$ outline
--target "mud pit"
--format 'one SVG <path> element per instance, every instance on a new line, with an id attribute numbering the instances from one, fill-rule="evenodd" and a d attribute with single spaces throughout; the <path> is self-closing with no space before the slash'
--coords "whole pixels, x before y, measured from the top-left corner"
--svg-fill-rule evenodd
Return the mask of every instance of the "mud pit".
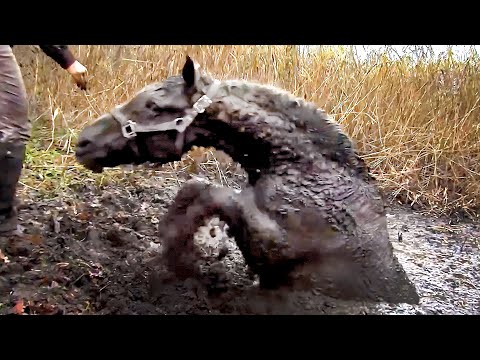
<path id="1" fill-rule="evenodd" d="M 243 260 L 233 240 L 226 237 L 214 219 L 211 225 L 202 227 L 196 239 L 204 244 L 205 253 L 211 257 L 204 264 L 205 273 L 211 281 L 207 289 L 192 281 L 181 282 L 169 278 L 159 265 L 152 262 L 161 245 L 156 229 L 159 220 L 184 180 L 172 179 L 152 170 L 135 172 L 136 182 L 125 182 L 125 186 L 107 186 L 100 190 L 96 185 L 87 185 L 63 194 L 55 199 L 44 200 L 32 193 L 25 199 L 20 211 L 20 220 L 26 234 L 19 238 L 0 239 L 0 314 L 23 312 L 27 314 L 480 314 L 479 233 L 479 224 L 469 222 L 450 226 L 447 220 L 428 218 L 412 212 L 408 209 L 395 208 L 389 212 L 389 229 L 399 259 L 418 289 L 421 300 L 420 306 L 358 303 L 340 301 L 322 296 L 314 289 L 307 291 L 282 290 L 259 292 L 255 278 L 245 269 Z"/>

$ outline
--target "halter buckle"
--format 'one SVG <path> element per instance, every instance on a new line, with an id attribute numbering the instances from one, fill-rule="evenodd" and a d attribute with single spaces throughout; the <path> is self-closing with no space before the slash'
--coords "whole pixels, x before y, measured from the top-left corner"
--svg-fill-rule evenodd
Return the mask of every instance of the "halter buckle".
<path id="1" fill-rule="evenodd" d="M 212 104 L 212 100 L 206 95 L 203 95 L 193 106 L 193 110 L 198 114 L 203 113 L 207 107 L 211 105 Z"/>
<path id="2" fill-rule="evenodd" d="M 132 138 L 136 136 L 137 134 L 135 130 L 135 127 L 136 123 L 130 120 L 129 120 L 123 125 L 122 126 L 122 133 L 125 138 Z"/>

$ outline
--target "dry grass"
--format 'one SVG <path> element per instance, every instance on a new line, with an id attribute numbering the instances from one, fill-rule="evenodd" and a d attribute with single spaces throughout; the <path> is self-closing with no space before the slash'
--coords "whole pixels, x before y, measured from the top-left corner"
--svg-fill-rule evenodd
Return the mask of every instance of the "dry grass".
<path id="1" fill-rule="evenodd" d="M 69 76 L 41 52 L 31 47 L 17 46 L 15 52 L 22 68 L 31 104 L 31 114 L 36 130 L 30 146 L 27 167 L 22 180 L 28 189 L 48 186 L 54 190 L 64 182 L 79 181 L 79 177 L 104 181 L 106 174 L 114 174 L 116 169 L 100 176 L 92 174 L 78 167 L 73 156 L 73 144 L 78 131 L 100 114 L 126 99 L 146 84 L 178 73 L 187 52 L 213 74 L 221 78 L 242 78 L 278 85 L 327 109 L 354 139 L 384 189 L 392 193 L 402 200 L 433 211 L 446 212 L 459 209 L 471 211 L 478 207 L 480 191 L 480 168 L 479 89 L 480 85 L 479 58 L 475 55 L 460 63 L 450 56 L 442 60 L 414 62 L 406 56 L 394 61 L 383 54 L 372 55 L 367 61 L 359 62 L 347 47 L 336 50 L 325 48 L 307 57 L 300 56 L 295 46 L 71 46 L 73 51 L 89 70 L 90 76 L 88 94 L 78 91 Z"/>

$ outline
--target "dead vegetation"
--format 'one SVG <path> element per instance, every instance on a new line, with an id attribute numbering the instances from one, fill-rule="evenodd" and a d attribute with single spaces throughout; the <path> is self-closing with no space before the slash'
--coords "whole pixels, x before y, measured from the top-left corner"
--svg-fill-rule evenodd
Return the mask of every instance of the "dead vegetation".
<path id="1" fill-rule="evenodd" d="M 448 55 L 442 59 L 414 61 L 408 55 L 394 59 L 384 54 L 373 54 L 365 61 L 359 61 L 349 48 L 323 48 L 307 56 L 301 56 L 296 46 L 117 46 L 87 45 L 70 47 L 89 71 L 89 89 L 87 93 L 79 91 L 66 73 L 36 48 L 29 46 L 18 46 L 14 48 L 22 68 L 31 106 L 30 111 L 35 130 L 29 146 L 26 165 L 22 178 L 23 192 L 37 191 L 55 194 L 65 187 L 94 180 L 99 185 L 122 179 L 123 170 L 112 169 L 100 175 L 95 175 L 78 166 L 73 156 L 76 135 L 83 126 L 113 106 L 124 101 L 143 86 L 177 73 L 187 53 L 218 78 L 241 78 L 278 85 L 325 108 L 354 139 L 383 188 L 404 202 L 432 211 L 447 213 L 456 210 L 471 212 L 478 208 L 480 197 L 480 160 L 479 89 L 480 85 L 479 58 L 475 53 L 462 62 Z M 187 156 L 184 161 L 164 167 L 174 179 L 177 172 L 213 172 L 219 181 L 223 181 L 222 172 L 236 170 L 235 165 L 207 149 L 197 149 Z"/>

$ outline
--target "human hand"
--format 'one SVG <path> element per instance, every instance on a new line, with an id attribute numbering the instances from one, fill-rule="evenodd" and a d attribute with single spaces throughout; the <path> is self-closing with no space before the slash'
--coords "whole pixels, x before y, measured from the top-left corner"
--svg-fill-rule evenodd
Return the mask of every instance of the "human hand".
<path id="1" fill-rule="evenodd" d="M 72 76 L 78 87 L 83 90 L 86 90 L 86 82 L 87 84 L 86 76 L 87 70 L 79 61 L 75 61 L 71 66 L 66 69 L 68 73 Z"/>

